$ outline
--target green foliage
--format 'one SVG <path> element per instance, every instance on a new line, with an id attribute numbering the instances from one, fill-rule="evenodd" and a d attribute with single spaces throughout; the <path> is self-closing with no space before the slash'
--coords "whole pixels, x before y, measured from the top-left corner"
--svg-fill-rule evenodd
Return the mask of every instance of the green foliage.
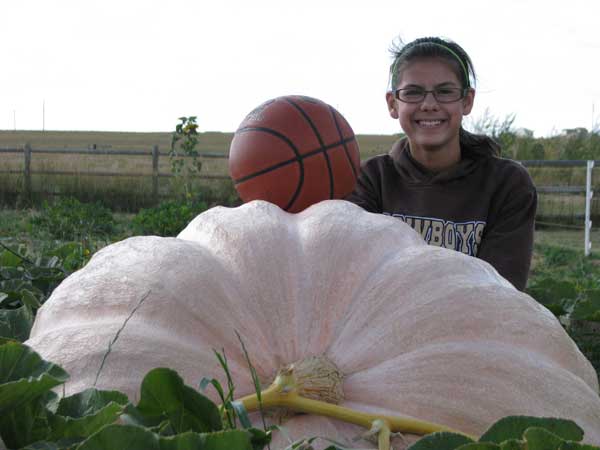
<path id="1" fill-rule="evenodd" d="M 580 444 L 584 434 L 582 429 L 572 421 L 554 418 L 544 418 L 524 416 L 512 416 L 501 419 L 490 427 L 476 442 L 462 435 L 448 432 L 433 433 L 423 438 L 408 448 L 408 450 L 557 450 L 578 448 L 591 450 L 597 447 Z"/>
<path id="2" fill-rule="evenodd" d="M 31 219 L 31 224 L 47 232 L 54 238 L 64 240 L 81 240 L 92 235 L 97 236 L 107 236 L 115 232 L 115 222 L 110 210 L 105 207 L 100 203 L 82 203 L 78 200 L 72 197 L 58 198 L 54 203 L 44 202 L 43 206 L 38 215 Z"/>
<path id="3" fill-rule="evenodd" d="M 585 257 L 582 252 L 551 246 L 536 246 L 536 253 L 540 258 L 533 272 L 526 292 L 551 311 L 561 322 L 569 334 L 584 354 L 591 361 L 600 377 L 600 268 L 599 261 L 590 257 Z"/>
<path id="4" fill-rule="evenodd" d="M 81 450 L 126 448 L 130 450 L 169 449 L 260 450 L 270 442 L 270 433 L 254 428 L 233 429 L 224 427 L 218 407 L 205 396 L 184 384 L 180 376 L 172 370 L 158 368 L 149 372 L 142 382 L 140 402 L 135 406 L 128 402 L 127 397 L 119 392 L 90 389 L 59 400 L 51 390 L 65 381 L 68 376 L 60 367 L 45 361 L 31 349 L 19 342 L 5 342 L 0 345 L 0 437 L 8 448 L 65 449 Z"/>
<path id="5" fill-rule="evenodd" d="M 172 135 L 171 146 L 169 156 L 172 172 L 175 177 L 175 187 L 186 197 L 191 196 L 193 191 L 193 178 L 199 175 L 203 166 L 199 158 L 199 154 L 196 148 L 199 142 L 198 137 L 196 118 L 195 116 L 179 118 L 180 123 L 176 125 L 176 130 Z"/>
<path id="6" fill-rule="evenodd" d="M 8 449 L 87 450 L 112 450 L 120 448 L 131 450 L 185 450 L 189 449 L 220 450 L 262 450 L 270 444 L 272 430 L 260 430 L 248 424 L 240 428 L 228 426 L 222 419 L 224 411 L 199 392 L 184 384 L 180 376 L 173 370 L 162 368 L 153 369 L 143 378 L 140 401 L 135 406 L 120 392 L 91 389 L 60 399 L 50 390 L 65 382 L 68 376 L 60 367 L 45 361 L 35 352 L 19 342 L 0 342 L 0 437 Z M 581 444 L 584 435 L 582 429 L 571 420 L 518 416 L 503 418 L 494 424 L 475 442 L 463 435 L 447 432 L 440 432 L 427 435 L 411 446 L 408 450 L 484 450 L 488 449 L 509 450 L 569 450 L 573 449 L 596 450 L 600 448 Z M 326 450 L 345 450 L 342 446 L 325 438 L 313 437 L 290 444 L 287 449 L 309 449 L 318 440 L 332 443 Z"/>
<path id="7" fill-rule="evenodd" d="M 173 200 L 163 202 L 155 207 L 141 210 L 133 219 L 132 224 L 135 234 L 165 236 L 175 236 L 196 216 L 208 208 L 206 202 L 198 200 L 193 201 L 187 200 Z"/>
<path id="8" fill-rule="evenodd" d="M 90 255 L 83 254 L 80 244 L 76 243 L 65 244 L 42 256 L 33 257 L 22 244 L 15 249 L 0 243 L 0 337 L 15 339 L 19 341 L 24 341 L 28 338 L 35 313 L 40 306 L 44 303 L 54 289 L 70 272 L 82 266 Z"/>

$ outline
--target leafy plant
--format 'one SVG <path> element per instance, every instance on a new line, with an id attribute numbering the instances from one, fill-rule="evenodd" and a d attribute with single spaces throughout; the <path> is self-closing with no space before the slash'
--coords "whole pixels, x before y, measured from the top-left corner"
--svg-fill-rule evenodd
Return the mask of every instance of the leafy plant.
<path id="1" fill-rule="evenodd" d="M 29 335 L 37 309 L 43 304 L 57 285 L 71 272 L 83 266 L 90 256 L 89 251 L 83 250 L 80 243 L 67 243 L 41 256 L 31 256 L 23 244 L 13 248 L 0 243 L 0 337 L 15 339 L 19 341 L 25 341 Z"/>
<path id="2" fill-rule="evenodd" d="M 105 236 L 109 235 L 115 231 L 115 222 L 113 217 L 111 211 L 98 202 L 94 203 L 83 203 L 72 197 L 60 198 L 52 203 L 44 202 L 43 206 L 39 214 L 31 219 L 31 223 L 57 239 L 73 241 L 74 240 L 81 240 L 91 235 L 100 236 Z"/>
<path id="3" fill-rule="evenodd" d="M 549 309 L 561 322 L 571 337 L 594 366 L 600 376 L 600 270 L 591 258 L 583 256 L 581 252 L 550 246 L 538 246 L 536 250 L 541 257 L 534 272 L 526 292 Z"/>
<path id="4" fill-rule="evenodd" d="M 171 170 L 175 178 L 177 188 L 182 189 L 184 197 L 189 198 L 192 194 L 193 190 L 192 185 L 193 178 L 199 175 L 202 167 L 202 163 L 199 159 L 199 154 L 196 148 L 198 141 L 198 126 L 194 115 L 189 117 L 179 117 L 180 123 L 176 125 L 176 129 L 172 136 L 169 157 L 171 165 Z"/>
<path id="5" fill-rule="evenodd" d="M 132 224 L 135 234 L 166 236 L 175 236 L 197 215 L 209 208 L 204 201 L 198 200 L 193 201 L 187 200 L 172 200 L 163 202 L 155 207 L 141 210 L 133 219 Z"/>

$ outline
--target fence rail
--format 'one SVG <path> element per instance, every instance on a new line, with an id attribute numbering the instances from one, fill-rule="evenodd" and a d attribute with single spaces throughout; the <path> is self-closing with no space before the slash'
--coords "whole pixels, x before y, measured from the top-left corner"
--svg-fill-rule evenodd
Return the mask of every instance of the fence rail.
<path id="1" fill-rule="evenodd" d="M 34 149 L 28 144 L 21 148 L 0 148 L 0 153 L 23 153 L 24 163 L 23 170 L 0 170 L 0 174 L 23 175 L 23 194 L 29 197 L 32 193 L 32 185 L 31 181 L 32 175 L 79 176 L 112 177 L 152 177 L 152 197 L 157 203 L 159 199 L 158 178 L 173 178 L 174 174 L 159 171 L 159 158 L 170 156 L 165 152 L 160 152 L 157 145 L 153 146 L 152 150 L 117 150 L 73 148 L 38 148 Z M 96 171 L 31 170 L 31 164 L 32 154 L 52 154 L 130 156 L 152 156 L 152 172 L 130 172 Z M 227 159 L 228 155 L 224 153 L 204 152 L 196 155 L 201 158 Z M 224 180 L 230 178 L 225 175 L 201 174 L 197 178 L 216 180 Z M 188 156 L 182 155 L 185 159 Z"/>
<path id="2" fill-rule="evenodd" d="M 169 153 L 160 152 L 158 146 L 154 145 L 151 150 L 114 150 L 91 148 L 40 148 L 32 149 L 28 143 L 23 148 L 0 148 L 0 154 L 13 153 L 23 153 L 23 170 L 0 170 L 0 174 L 23 174 L 23 193 L 27 196 L 32 195 L 32 175 L 39 175 L 111 177 L 152 177 L 152 197 L 156 203 L 159 199 L 159 178 L 174 177 L 172 173 L 159 172 L 159 158 L 169 156 Z M 84 171 L 68 171 L 60 170 L 52 171 L 31 169 L 32 154 L 104 155 L 117 156 L 150 156 L 152 160 L 152 172 L 144 172 Z M 525 167 L 586 167 L 586 186 L 537 186 L 538 193 L 557 194 L 585 194 L 585 255 L 589 254 L 591 250 L 590 233 L 592 226 L 590 215 L 593 192 L 591 180 L 593 168 L 596 164 L 600 166 L 600 160 L 593 161 L 571 160 L 525 160 L 519 162 Z M 204 152 L 197 155 L 201 158 L 210 158 L 227 159 L 228 155 L 224 153 Z M 229 179 L 227 175 L 215 175 L 199 173 L 198 178 L 218 180 Z"/>

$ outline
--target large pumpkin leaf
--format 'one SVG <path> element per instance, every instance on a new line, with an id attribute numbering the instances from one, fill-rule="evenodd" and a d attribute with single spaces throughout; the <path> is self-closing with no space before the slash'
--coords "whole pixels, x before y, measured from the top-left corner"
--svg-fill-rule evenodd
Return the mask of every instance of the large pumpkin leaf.
<path id="1" fill-rule="evenodd" d="M 168 418 L 176 433 L 182 433 L 188 431 L 204 432 L 217 431 L 223 428 L 219 411 L 216 405 L 209 399 L 185 384 L 180 376 L 174 370 L 163 368 L 152 369 L 142 381 L 140 400 L 136 409 L 143 415 L 154 418 L 163 417 Z"/>
<path id="2" fill-rule="evenodd" d="M 479 442 L 475 443 L 473 443 L 467 444 L 459 447 L 458 446 L 456 450 L 501 450 L 501 448 L 498 444 L 483 442 Z M 545 449 L 548 450 L 550 449 Z"/>
<path id="3" fill-rule="evenodd" d="M 47 439 L 50 429 L 48 422 L 48 412 L 46 406 L 49 401 L 57 395 L 51 391 L 48 391 L 43 395 L 18 406 L 0 415 L 0 435 L 5 443 L 9 448 L 20 448 L 38 441 Z"/>
<path id="4" fill-rule="evenodd" d="M 544 428 L 532 427 L 527 429 L 523 435 L 527 444 L 527 450 L 540 450 L 559 449 L 564 440 Z"/>
<path id="5" fill-rule="evenodd" d="M 590 445 L 582 444 L 575 442 L 569 441 L 565 441 L 567 442 L 562 443 L 559 449 L 560 450 L 599 450 L 600 448 L 600 447 Z"/>
<path id="6" fill-rule="evenodd" d="M 23 342 L 28 339 L 33 323 L 33 314 L 29 306 L 23 305 L 15 309 L 0 309 L 0 336 L 3 337 L 17 340 Z"/>
<path id="7" fill-rule="evenodd" d="M 512 439 L 522 439 L 524 434 L 527 429 L 533 427 L 542 428 L 549 431 L 564 440 L 581 441 L 584 435 L 583 431 L 575 422 L 568 420 L 553 418 L 545 418 L 525 416 L 510 416 L 499 420 L 494 424 L 480 437 L 479 442 L 486 442 L 501 443 L 504 441 Z"/>
<path id="8" fill-rule="evenodd" d="M 170 437 L 162 437 L 142 427 L 127 425 L 109 425 L 93 435 L 81 444 L 78 450 L 112 450 L 122 448 L 130 450 L 186 450 L 190 449 L 201 450 L 252 450 L 249 432 L 241 430 L 232 430 L 201 434 L 190 432 Z"/>
<path id="9" fill-rule="evenodd" d="M 128 401 L 127 397 L 122 393 L 114 391 L 102 391 L 94 389 L 89 389 L 72 396 L 61 399 L 55 414 L 50 414 L 49 421 L 52 431 L 49 440 L 57 440 L 61 438 L 86 438 L 104 426 L 114 423 L 119 417 Z"/>
<path id="10" fill-rule="evenodd" d="M 422 438 L 414 444 L 407 450 L 454 450 L 466 444 L 473 443 L 473 440 L 463 435 L 449 432 L 434 432 Z"/>
<path id="11" fill-rule="evenodd" d="M 505 441 L 500 444 L 500 449 L 503 450 L 525 450 L 524 442 L 519 440 L 514 439 L 510 439 L 510 440 Z"/>
<path id="12" fill-rule="evenodd" d="M 47 392 L 51 389 L 63 383 L 68 379 L 68 375 L 61 367 L 45 361 L 35 352 L 28 347 L 20 343 L 12 341 L 0 346 L 0 417 L 12 410 L 31 401 Z"/>

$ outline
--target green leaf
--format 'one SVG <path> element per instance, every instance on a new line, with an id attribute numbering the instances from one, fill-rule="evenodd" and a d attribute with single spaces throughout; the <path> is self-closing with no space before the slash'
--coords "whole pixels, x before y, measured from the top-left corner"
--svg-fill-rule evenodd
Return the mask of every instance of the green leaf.
<path id="1" fill-rule="evenodd" d="M 463 445 L 474 442 L 472 439 L 460 434 L 449 432 L 435 432 L 424 437 L 411 446 L 410 446 L 408 450 L 453 450 L 458 448 Z"/>
<path id="2" fill-rule="evenodd" d="M 45 394 L 0 415 L 0 435 L 5 443 L 9 448 L 20 448 L 26 445 L 42 440 L 46 440 L 50 431 L 48 420 L 48 413 L 46 407 L 48 401 L 57 395 L 50 391 Z"/>
<path id="3" fill-rule="evenodd" d="M 560 450 L 600 450 L 600 447 L 590 445 L 582 444 L 575 442 L 571 441 L 567 441 L 562 443 L 559 449 Z"/>
<path id="4" fill-rule="evenodd" d="M 118 449 L 137 450 L 160 450 L 158 439 L 157 435 L 141 427 L 132 425 L 108 425 L 96 433 L 91 436 L 80 445 L 76 450 L 114 450 Z"/>
<path id="5" fill-rule="evenodd" d="M 171 437 L 159 438 L 160 450 L 186 450 L 190 449 L 213 450 L 253 450 L 250 435 L 246 430 L 227 430 L 200 434 L 190 432 Z"/>
<path id="6" fill-rule="evenodd" d="M 585 299 L 578 302 L 574 307 L 569 317 L 574 320 L 585 320 L 600 321 L 600 294 L 595 294 L 589 295 Z"/>
<path id="7" fill-rule="evenodd" d="M 574 422 L 569 420 L 553 418 L 544 418 L 525 416 L 510 416 L 501 419 L 491 426 L 479 439 L 480 442 L 487 442 L 500 443 L 512 439 L 517 440 L 521 439 L 525 431 L 531 427 L 536 427 L 545 429 L 555 434 L 565 440 L 580 441 L 583 437 L 583 430 Z"/>
<path id="8" fill-rule="evenodd" d="M 15 309 L 0 309 L 0 336 L 3 337 L 17 340 L 23 342 L 28 339 L 33 324 L 34 318 L 31 310 L 27 305 L 23 305 Z"/>
<path id="9" fill-rule="evenodd" d="M 558 450 L 563 442 L 563 439 L 543 428 L 535 427 L 531 427 L 526 430 L 523 436 L 524 436 L 528 450 Z"/>
<path id="10" fill-rule="evenodd" d="M 7 250 L 0 253 L 0 267 L 17 267 L 22 264 L 22 258 L 11 252 Z"/>
<path id="11" fill-rule="evenodd" d="M 24 304 L 35 310 L 42 306 L 38 299 L 34 294 L 33 292 L 27 289 L 23 289 L 21 292 L 21 299 L 23 303 Z"/>
<path id="12" fill-rule="evenodd" d="M 81 444 L 77 450 L 113 450 L 117 449 L 138 450 L 187 450 L 191 449 L 206 450 L 253 450 L 251 445 L 250 434 L 243 430 L 231 430 L 200 434 L 192 432 L 188 432 L 169 437 L 160 437 L 156 434 L 141 427 L 129 425 L 109 425 L 93 435 Z"/>
<path id="13" fill-rule="evenodd" d="M 531 286 L 527 291 L 533 298 L 546 307 L 556 315 L 559 316 L 567 313 L 571 303 L 577 298 L 577 290 L 575 285 L 572 281 L 554 279 L 549 277 L 536 281 L 535 285 Z"/>
<path id="14" fill-rule="evenodd" d="M 21 450 L 60 450 L 64 448 L 64 447 L 58 445 L 57 443 L 45 441 L 39 441 L 32 444 L 22 448 Z"/>
<path id="15" fill-rule="evenodd" d="M 63 383 L 68 379 L 68 375 L 61 367 L 45 361 L 35 352 L 23 344 L 15 342 L 9 342 L 0 346 L 0 417 L 12 410 L 42 395 L 51 389 Z"/>
<path id="16" fill-rule="evenodd" d="M 501 448 L 498 444 L 483 442 L 479 442 L 477 443 L 473 443 L 467 444 L 459 447 L 458 446 L 456 450 L 500 450 Z"/>
<path id="17" fill-rule="evenodd" d="M 74 437 L 84 438 L 89 436 L 104 426 L 114 423 L 119 417 L 128 401 L 127 397 L 122 393 L 114 391 L 102 391 L 94 389 L 88 389 L 77 394 L 60 400 L 56 413 L 50 416 L 49 420 L 52 431 L 50 439 L 55 440 Z"/>
<path id="18" fill-rule="evenodd" d="M 501 450 L 525 450 L 525 449 L 523 441 L 518 440 L 514 439 L 510 439 L 501 443 L 500 446 Z"/>
<path id="19" fill-rule="evenodd" d="M 217 431 L 222 429 L 222 424 L 218 407 L 206 397 L 183 383 L 182 379 L 174 370 L 163 368 L 157 368 L 149 372 L 142 381 L 140 400 L 136 409 L 143 415 L 153 417 L 167 417 L 176 433 L 182 433 L 186 431 L 195 431 L 200 432 Z"/>

